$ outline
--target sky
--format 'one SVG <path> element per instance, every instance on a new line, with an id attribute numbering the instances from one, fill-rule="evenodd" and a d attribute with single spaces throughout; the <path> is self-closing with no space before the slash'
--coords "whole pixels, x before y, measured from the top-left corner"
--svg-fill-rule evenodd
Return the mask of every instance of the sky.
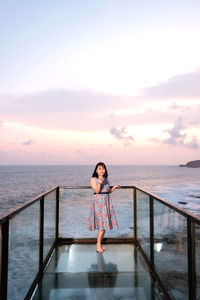
<path id="1" fill-rule="evenodd" d="M 70 164 L 93 165 L 100 161 L 112 165 L 178 165 L 200 158 L 200 41 L 199 37 L 200 27 L 200 0 L 170 0 L 166 1 L 156 0 L 74 0 L 9 0 L 0 2 L 0 165 L 61 165 Z"/>

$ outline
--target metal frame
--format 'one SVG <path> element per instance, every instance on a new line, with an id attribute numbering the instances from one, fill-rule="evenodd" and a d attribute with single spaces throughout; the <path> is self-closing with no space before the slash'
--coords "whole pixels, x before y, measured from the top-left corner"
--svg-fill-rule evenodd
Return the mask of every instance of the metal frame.
<path id="1" fill-rule="evenodd" d="M 58 186 L 56 189 L 56 228 L 55 233 L 56 231 L 55 235 L 55 239 L 57 240 L 59 235 L 59 206 L 60 192 L 59 194 L 60 190 Z"/>
<path id="2" fill-rule="evenodd" d="M 155 270 L 154 263 L 154 200 L 159 202 L 177 212 L 187 218 L 187 229 L 188 251 L 188 274 L 189 296 L 189 300 L 195 300 L 196 294 L 196 281 L 195 258 L 195 224 L 200 225 L 200 217 L 197 216 L 159 197 L 136 186 L 121 186 L 122 189 L 133 189 L 133 196 L 134 236 L 131 238 L 105 238 L 104 243 L 135 243 L 138 249 L 142 254 L 149 268 L 151 274 L 154 281 L 158 283 L 159 288 L 165 299 L 171 299 Z M 91 189 L 91 186 L 75 186 L 61 187 L 57 186 L 20 206 L 15 210 L 6 215 L 0 219 L 2 242 L 1 262 L 0 293 L 0 299 L 5 300 L 7 299 L 8 269 L 9 241 L 9 220 L 22 211 L 36 202 L 40 200 L 39 245 L 39 255 L 38 253 L 39 267 L 38 272 L 25 298 L 25 299 L 29 300 L 43 274 L 45 268 L 56 246 L 61 244 L 84 243 L 95 243 L 96 239 L 83 238 L 79 239 L 59 238 L 59 193 L 60 189 Z M 149 196 L 150 230 L 150 258 L 148 258 L 138 240 L 137 225 L 137 190 Z M 45 259 L 43 259 L 44 233 L 44 197 L 56 190 L 56 206 L 55 229 L 55 239 Z"/>
<path id="3" fill-rule="evenodd" d="M 137 191 L 135 187 L 133 190 L 133 211 L 134 221 L 133 219 L 134 225 L 134 236 L 136 241 L 137 239 Z"/>
<path id="4" fill-rule="evenodd" d="M 40 222 L 39 239 L 39 275 L 41 275 L 43 267 L 43 254 L 44 238 L 44 196 L 42 196 L 42 199 L 40 201 Z"/>
<path id="5" fill-rule="evenodd" d="M 77 239 L 71 238 L 58 238 L 57 243 L 57 245 L 70 244 L 76 244 L 74 243 L 83 244 L 95 244 L 96 242 L 96 238 L 75 238 Z M 111 237 L 109 238 L 105 238 L 103 239 L 103 243 L 108 244 L 126 243 L 130 244 L 131 243 L 135 243 L 135 239 L 130 237 L 131 238 L 124 238 L 126 237 L 118 238 Z"/>
<path id="6" fill-rule="evenodd" d="M 196 279 L 195 260 L 195 231 L 194 224 L 188 217 L 187 222 L 187 228 L 188 246 L 188 272 L 189 290 L 189 299 L 195 300 L 196 298 Z"/>
<path id="7" fill-rule="evenodd" d="M 1 225 L 2 235 L 2 249 L 1 256 L 2 254 L 1 261 L 1 272 L 0 295 L 0 299 L 5 300 L 7 299 L 7 292 L 8 274 L 8 251 L 9 233 L 9 219 L 8 219 Z"/>
<path id="8" fill-rule="evenodd" d="M 149 203 L 150 219 L 150 225 L 149 223 L 150 229 L 150 255 L 151 267 L 154 272 L 154 211 L 153 200 L 152 196 L 149 196 Z"/>

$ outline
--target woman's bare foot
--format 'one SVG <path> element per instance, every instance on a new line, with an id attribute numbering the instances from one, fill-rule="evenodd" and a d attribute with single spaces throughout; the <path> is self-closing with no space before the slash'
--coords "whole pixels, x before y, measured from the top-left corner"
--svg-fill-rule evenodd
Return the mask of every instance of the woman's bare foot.
<path id="1" fill-rule="evenodd" d="M 96 248 L 98 253 L 103 253 L 104 251 L 102 247 L 101 246 L 97 246 L 97 248 Z"/>

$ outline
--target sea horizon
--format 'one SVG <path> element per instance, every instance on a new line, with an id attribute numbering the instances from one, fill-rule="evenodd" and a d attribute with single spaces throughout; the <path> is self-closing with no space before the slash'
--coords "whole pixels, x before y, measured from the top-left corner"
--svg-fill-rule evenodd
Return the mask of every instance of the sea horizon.
<path id="1" fill-rule="evenodd" d="M 109 164 L 102 160 L 103 161 L 98 161 L 93 164 L 0 164 L 0 167 L 8 167 L 12 166 L 16 167 L 19 166 L 25 167 L 25 166 L 29 167 L 40 166 L 60 166 L 58 167 L 67 166 L 91 166 L 95 167 L 95 165 L 99 162 L 103 162 L 107 165 L 105 166 L 111 166 L 131 167 L 135 167 L 133 166 L 140 167 L 166 167 L 180 167 L 181 163 L 179 164 Z"/>
<path id="2" fill-rule="evenodd" d="M 95 165 L 55 165 L 13 165 L 0 165 L 0 182 L 1 186 L 0 195 L 0 208 L 3 215 L 12 209 L 35 197 L 55 186 L 90 186 L 90 181 Z M 178 205 L 181 200 L 188 203 L 183 207 L 196 214 L 200 214 L 200 206 L 199 202 L 200 188 L 200 168 L 181 168 L 177 165 L 107 165 L 109 180 L 111 185 L 133 185 L 138 186 L 166 200 Z"/>

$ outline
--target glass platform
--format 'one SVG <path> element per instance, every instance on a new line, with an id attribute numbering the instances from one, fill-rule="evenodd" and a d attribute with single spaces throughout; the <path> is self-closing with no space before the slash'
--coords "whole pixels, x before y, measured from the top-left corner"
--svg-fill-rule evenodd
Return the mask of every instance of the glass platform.
<path id="1" fill-rule="evenodd" d="M 63 245 L 56 248 L 42 278 L 34 296 L 32 300 L 50 300 L 57 299 L 61 300 L 68 299 L 90 299 L 95 300 L 102 299 L 136 299 L 140 300 L 153 299 L 163 299 L 157 287 L 155 286 L 142 256 L 133 244 L 105 244 L 106 250 L 103 254 L 97 253 L 95 244 L 72 244 L 70 245 Z"/>
<path id="2" fill-rule="evenodd" d="M 137 299 L 194 300 L 200 299 L 200 217 L 135 186 L 122 186 L 114 196 L 115 206 L 118 216 L 120 227 L 107 233 L 104 239 L 107 249 L 105 253 L 99 255 L 96 251 L 96 232 L 89 232 L 87 228 L 87 220 L 89 208 L 88 193 L 92 188 L 88 186 L 80 187 L 61 187 L 57 186 L 30 200 L 12 212 L 0 219 L 0 300 L 33 299 L 60 299 Z"/>

